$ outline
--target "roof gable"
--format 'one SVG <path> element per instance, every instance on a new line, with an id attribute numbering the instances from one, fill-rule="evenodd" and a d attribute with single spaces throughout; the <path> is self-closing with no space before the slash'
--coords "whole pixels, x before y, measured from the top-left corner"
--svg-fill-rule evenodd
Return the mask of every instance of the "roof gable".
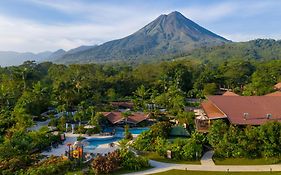
<path id="1" fill-rule="evenodd" d="M 103 112 L 102 114 L 113 124 L 115 124 L 119 122 L 124 121 L 126 120 L 125 116 L 124 118 L 121 112 Z M 131 113 L 133 114 L 127 117 L 127 122 L 136 124 L 140 122 L 149 118 L 150 116 L 150 114 L 138 113 Z"/>
<path id="2" fill-rule="evenodd" d="M 212 119 L 225 118 L 226 116 L 221 110 L 214 105 L 211 101 L 207 100 L 203 102 L 202 101 L 201 105 L 205 113 L 209 119 Z"/>

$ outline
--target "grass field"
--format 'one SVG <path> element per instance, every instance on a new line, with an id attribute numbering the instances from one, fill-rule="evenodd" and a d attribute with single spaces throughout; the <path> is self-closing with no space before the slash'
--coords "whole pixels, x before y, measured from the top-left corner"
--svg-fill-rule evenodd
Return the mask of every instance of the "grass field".
<path id="1" fill-rule="evenodd" d="M 272 158 L 270 159 L 263 158 L 255 159 L 238 158 L 230 158 L 224 159 L 214 158 L 214 161 L 216 165 L 264 165 L 277 164 L 281 162 L 279 161 L 281 160 Z"/>
<path id="2" fill-rule="evenodd" d="M 170 170 L 165 172 L 153 174 L 154 175 L 281 175 L 281 172 L 213 172 L 197 171 L 192 171 L 176 170 Z"/>
<path id="3" fill-rule="evenodd" d="M 141 156 L 143 156 L 148 158 L 149 159 L 161 162 L 169 163 L 182 164 L 197 164 L 197 165 L 201 164 L 199 160 L 197 161 L 192 161 L 178 160 L 168 159 L 164 157 L 160 156 L 157 153 L 151 152 L 147 153 L 146 153 Z"/>

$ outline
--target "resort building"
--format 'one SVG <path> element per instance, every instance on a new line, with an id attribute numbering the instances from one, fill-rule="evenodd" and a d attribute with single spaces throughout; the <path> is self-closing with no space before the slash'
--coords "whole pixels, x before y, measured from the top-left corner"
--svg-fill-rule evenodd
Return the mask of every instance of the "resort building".
<path id="1" fill-rule="evenodd" d="M 281 121 L 281 103 L 280 92 L 276 92 L 263 96 L 240 96 L 233 94 L 228 93 L 228 95 L 212 96 L 208 96 L 206 100 L 201 103 L 201 109 L 195 111 L 196 117 L 195 121 L 198 132 L 208 132 L 208 130 L 214 120 L 221 119 L 226 120 L 230 123 L 234 125 L 261 125 L 269 121 Z"/>
<path id="2" fill-rule="evenodd" d="M 127 124 L 132 125 L 136 125 L 140 123 L 149 119 L 150 115 L 150 114 L 141 113 L 139 112 L 131 113 L 130 115 L 126 116 L 121 112 L 102 112 L 103 116 L 106 117 L 106 118 L 111 124 L 116 125 L 122 125 Z"/>

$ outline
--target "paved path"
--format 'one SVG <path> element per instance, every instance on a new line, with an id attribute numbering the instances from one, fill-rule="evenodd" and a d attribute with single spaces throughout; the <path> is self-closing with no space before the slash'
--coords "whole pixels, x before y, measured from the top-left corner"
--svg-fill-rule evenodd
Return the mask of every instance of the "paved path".
<path id="1" fill-rule="evenodd" d="M 140 175 L 158 173 L 174 169 L 182 170 L 197 171 L 207 171 L 234 172 L 256 172 L 261 171 L 265 172 L 276 171 L 281 171 L 281 165 L 249 165 L 251 166 L 243 165 L 215 165 L 212 159 L 213 153 L 212 151 L 207 151 L 203 156 L 201 160 L 201 165 L 181 164 L 176 164 L 164 163 L 151 160 L 149 161 L 150 163 L 154 168 L 140 172 L 130 173 L 126 175 Z"/>
<path id="2" fill-rule="evenodd" d="M 66 134 L 66 139 L 63 144 L 64 145 L 60 145 L 56 148 L 53 148 L 49 151 L 45 151 L 41 153 L 42 155 L 51 156 L 51 155 L 58 156 L 64 155 L 65 151 L 68 150 L 68 146 L 67 145 L 68 143 L 72 143 L 72 144 L 77 140 L 77 136 L 73 134 L 70 134 L 66 133 L 65 136 Z"/>
<path id="3" fill-rule="evenodd" d="M 41 122 L 36 122 L 35 125 L 27 129 L 30 131 L 36 131 L 41 130 L 39 129 L 45 126 L 49 126 L 48 125 L 51 120 L 52 119 L 48 119 L 48 120 Z"/>
<path id="4" fill-rule="evenodd" d="M 200 161 L 201 163 L 201 165 L 208 166 L 215 166 L 215 164 L 212 158 L 214 154 L 214 152 L 213 151 L 209 151 L 207 152 L 203 155 L 203 156 Z"/>

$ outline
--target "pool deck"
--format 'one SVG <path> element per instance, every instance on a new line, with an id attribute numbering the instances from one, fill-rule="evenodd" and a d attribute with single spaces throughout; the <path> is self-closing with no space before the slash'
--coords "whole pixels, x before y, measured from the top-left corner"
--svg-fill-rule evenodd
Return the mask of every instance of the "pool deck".
<path id="1" fill-rule="evenodd" d="M 47 151 L 45 151 L 41 153 L 42 155 L 51 156 L 51 155 L 58 156 L 64 155 L 65 151 L 69 149 L 68 148 L 67 144 L 69 143 L 73 144 L 77 141 L 77 137 L 82 136 L 88 139 L 93 138 L 110 138 L 113 136 L 104 136 L 96 135 L 90 136 L 86 135 L 66 133 L 65 135 L 66 139 L 63 144 L 64 145 L 60 145 L 56 148 L 52 148 L 49 152 Z M 91 151 L 90 152 L 95 154 L 99 153 L 100 154 L 104 154 L 115 151 L 118 147 L 115 143 L 113 147 L 112 147 L 107 144 L 104 144 L 100 145 Z"/>

